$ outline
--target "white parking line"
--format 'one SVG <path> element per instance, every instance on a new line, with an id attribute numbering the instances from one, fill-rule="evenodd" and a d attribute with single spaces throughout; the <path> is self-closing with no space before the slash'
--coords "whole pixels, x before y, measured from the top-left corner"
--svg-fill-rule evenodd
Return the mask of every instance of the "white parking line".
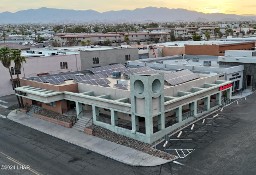
<path id="1" fill-rule="evenodd" d="M 191 141 L 193 139 L 168 139 L 171 141 Z"/>
<path id="2" fill-rule="evenodd" d="M 0 103 L 0 107 L 2 107 L 7 109 L 9 107 L 1 104 Z"/>
<path id="3" fill-rule="evenodd" d="M 0 114 L 0 117 L 3 118 L 8 118 L 5 116 Z"/>
<path id="4" fill-rule="evenodd" d="M 191 130 L 193 130 L 195 125 L 193 124 L 192 123 Z"/>
<path id="5" fill-rule="evenodd" d="M 215 118 L 219 115 L 217 114 L 212 117 Z"/>
<path id="6" fill-rule="evenodd" d="M 7 104 L 8 102 L 1 100 L 0 99 L 0 103 L 4 103 Z"/>
<path id="7" fill-rule="evenodd" d="M 184 166 L 185 165 L 177 161 L 173 161 L 173 163 Z"/>
<path id="8" fill-rule="evenodd" d="M 0 154 L 4 155 L 6 158 L 17 164 L 21 166 L 22 166 L 26 165 L 13 158 L 9 156 L 2 152 L 0 152 Z M 40 175 L 40 173 L 39 173 L 35 170 L 31 168 L 28 168 L 30 169 L 26 169 L 37 175 Z"/>
<path id="9" fill-rule="evenodd" d="M 178 138 L 181 136 L 182 132 L 181 130 L 177 137 Z"/>

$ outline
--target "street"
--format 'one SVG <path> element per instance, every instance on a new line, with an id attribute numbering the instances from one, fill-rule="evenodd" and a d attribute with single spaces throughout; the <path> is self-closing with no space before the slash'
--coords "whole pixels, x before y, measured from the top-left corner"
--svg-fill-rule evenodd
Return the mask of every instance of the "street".
<path id="1" fill-rule="evenodd" d="M 0 154 L 1 164 L 7 164 L 16 165 L 16 163 L 6 159 L 4 154 L 8 156 L 24 165 L 28 165 L 35 171 L 19 170 L 19 174 L 33 174 L 66 175 L 80 174 L 93 175 L 111 175 L 117 175 L 121 174 L 128 175 L 141 174 L 154 175 L 160 173 L 160 167 L 132 167 L 118 162 L 95 153 L 60 140 L 26 127 L 5 119 L 0 118 L 0 151 L 2 154 Z M 161 168 L 161 174 L 169 174 L 170 170 L 168 165 Z M 1 169 L 0 174 L 14 174 L 18 171 L 10 170 L 5 170 Z"/>

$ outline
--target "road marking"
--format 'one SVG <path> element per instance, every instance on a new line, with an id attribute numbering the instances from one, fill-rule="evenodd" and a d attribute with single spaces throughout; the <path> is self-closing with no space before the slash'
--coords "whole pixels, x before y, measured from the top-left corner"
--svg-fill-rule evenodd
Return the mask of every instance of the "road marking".
<path id="1" fill-rule="evenodd" d="M 215 118 L 219 115 L 217 114 L 212 117 Z"/>
<path id="2" fill-rule="evenodd" d="M 179 140 L 183 141 L 188 140 L 186 141 L 191 141 L 193 139 L 168 139 L 171 141 L 179 141 Z"/>
<path id="3" fill-rule="evenodd" d="M 8 159 L 17 164 L 21 166 L 25 166 L 26 165 L 13 158 L 2 152 L 0 152 L 0 153 L 6 157 Z M 28 168 L 30 169 L 26 169 L 37 175 L 40 175 L 40 173 L 39 173 L 35 170 L 31 168 Z"/>
<path id="4" fill-rule="evenodd" d="M 177 137 L 178 138 L 181 136 L 182 132 L 181 130 Z"/>
<path id="5" fill-rule="evenodd" d="M 0 117 L 3 118 L 8 118 L 5 116 L 0 114 Z"/>
<path id="6" fill-rule="evenodd" d="M 205 119 L 203 119 L 202 124 L 206 123 L 205 122 Z"/>
<path id="7" fill-rule="evenodd" d="M 1 104 L 0 103 L 0 107 L 2 107 L 7 109 L 9 107 Z"/>
<path id="8" fill-rule="evenodd" d="M 3 103 L 7 104 L 8 102 L 1 100 L 0 101 L 2 103 Z"/>
<path id="9" fill-rule="evenodd" d="M 192 123 L 191 130 L 193 130 L 195 125 L 193 124 Z"/>
<path id="10" fill-rule="evenodd" d="M 183 166 L 185 165 L 177 161 L 173 161 L 173 163 Z"/>
<path id="11" fill-rule="evenodd" d="M 163 146 L 165 148 L 168 143 L 168 141 L 166 141 Z"/>

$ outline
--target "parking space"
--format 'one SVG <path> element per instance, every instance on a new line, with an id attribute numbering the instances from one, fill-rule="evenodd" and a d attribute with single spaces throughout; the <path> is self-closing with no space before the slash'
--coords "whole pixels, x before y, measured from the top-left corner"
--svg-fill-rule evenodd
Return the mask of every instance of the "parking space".
<path id="1" fill-rule="evenodd" d="M 182 159 L 188 156 L 193 153 L 196 149 L 202 149 L 206 147 L 213 142 L 214 142 L 216 137 L 223 132 L 224 132 L 234 125 L 238 122 L 238 119 L 224 113 L 225 112 L 218 111 L 216 112 L 202 119 L 201 119 L 194 123 L 189 125 L 178 132 L 170 136 L 169 136 L 163 141 L 157 145 L 156 144 L 156 148 L 162 151 L 164 151 L 173 155 L 176 155 L 177 157 Z"/>

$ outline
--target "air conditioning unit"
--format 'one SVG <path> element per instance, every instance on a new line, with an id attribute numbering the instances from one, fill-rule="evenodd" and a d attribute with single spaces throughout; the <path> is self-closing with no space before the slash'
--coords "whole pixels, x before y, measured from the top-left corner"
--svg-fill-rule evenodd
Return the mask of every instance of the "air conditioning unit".
<path id="1" fill-rule="evenodd" d="M 117 84 L 119 84 L 127 86 L 128 85 L 128 81 L 126 80 L 117 80 Z"/>
<path id="2" fill-rule="evenodd" d="M 121 72 L 119 71 L 113 71 L 112 74 L 112 78 L 121 78 Z"/>
<path id="3" fill-rule="evenodd" d="M 195 62 L 199 62 L 199 58 L 196 57 L 191 59 L 193 60 L 191 61 Z"/>
<path id="4" fill-rule="evenodd" d="M 204 61 L 203 64 L 205 66 L 211 66 L 211 61 Z"/>

